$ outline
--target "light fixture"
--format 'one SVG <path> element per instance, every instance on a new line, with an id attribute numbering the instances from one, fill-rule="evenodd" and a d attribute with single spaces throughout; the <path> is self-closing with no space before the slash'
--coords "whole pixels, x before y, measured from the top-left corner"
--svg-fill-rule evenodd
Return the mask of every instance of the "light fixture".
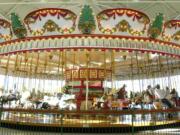
<path id="1" fill-rule="evenodd" d="M 106 59 L 106 63 L 110 63 L 110 60 L 108 59 Z"/>
<path id="2" fill-rule="evenodd" d="M 150 54 L 150 58 L 153 58 L 151 59 L 158 57 L 158 54 L 154 53 L 156 54 Z"/>

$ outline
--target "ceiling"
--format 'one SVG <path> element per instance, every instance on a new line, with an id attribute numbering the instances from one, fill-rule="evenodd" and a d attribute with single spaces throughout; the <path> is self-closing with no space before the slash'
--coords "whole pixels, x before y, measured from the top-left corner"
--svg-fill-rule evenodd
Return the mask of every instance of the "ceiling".
<path id="1" fill-rule="evenodd" d="M 79 14 L 81 9 L 84 4 L 88 4 L 92 7 L 95 14 L 96 15 L 101 11 L 105 9 L 112 8 L 130 8 L 135 9 L 141 11 L 145 13 L 152 19 L 156 16 L 156 14 L 162 12 L 165 16 L 165 20 L 176 19 L 180 19 L 180 1 L 178 0 L 0 0 L 0 17 L 5 19 L 10 20 L 10 15 L 12 12 L 16 12 L 21 18 L 22 20 L 29 12 L 42 8 L 52 7 L 55 8 L 64 8 L 69 9 L 76 13 L 78 16 Z"/>

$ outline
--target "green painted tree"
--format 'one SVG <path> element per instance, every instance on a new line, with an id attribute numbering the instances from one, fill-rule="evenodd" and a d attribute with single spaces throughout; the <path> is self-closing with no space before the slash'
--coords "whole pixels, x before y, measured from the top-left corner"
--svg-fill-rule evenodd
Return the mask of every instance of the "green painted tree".
<path id="1" fill-rule="evenodd" d="M 148 32 L 151 38 L 156 38 L 161 34 L 163 25 L 163 14 L 161 13 L 158 15 L 157 15 L 154 21 L 150 27 L 149 30 L 149 32 Z"/>
<path id="2" fill-rule="evenodd" d="M 89 5 L 85 5 L 82 10 L 81 13 L 79 21 L 78 27 L 83 34 L 90 34 L 95 30 L 96 26 L 93 14 L 93 12 Z"/>
<path id="3" fill-rule="evenodd" d="M 13 31 L 17 38 L 22 38 L 26 37 L 27 33 L 26 29 L 22 22 L 20 20 L 18 15 L 14 13 L 11 13 L 11 19 L 12 27 Z"/>

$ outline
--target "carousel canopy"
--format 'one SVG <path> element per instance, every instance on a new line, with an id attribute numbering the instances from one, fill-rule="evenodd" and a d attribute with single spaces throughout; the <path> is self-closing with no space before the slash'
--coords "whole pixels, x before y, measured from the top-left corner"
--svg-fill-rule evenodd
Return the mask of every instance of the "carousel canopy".
<path id="1" fill-rule="evenodd" d="M 64 72 L 68 69 L 96 68 L 98 72 L 100 69 L 111 70 L 113 75 L 117 78 L 122 79 L 132 79 L 138 76 L 155 77 L 159 71 L 163 72 L 159 76 L 166 76 L 172 68 L 171 74 L 179 74 L 180 62 L 179 64 L 180 52 L 180 47 L 179 42 L 180 38 L 179 1 L 157 0 L 130 0 L 126 1 L 104 0 L 57 0 L 38 0 L 34 1 L 28 0 L 7 0 L 5 1 L 0 1 L 0 47 L 1 61 L 0 69 L 1 74 L 5 74 L 19 76 L 32 76 L 36 77 L 46 75 L 57 77 L 64 76 Z"/>

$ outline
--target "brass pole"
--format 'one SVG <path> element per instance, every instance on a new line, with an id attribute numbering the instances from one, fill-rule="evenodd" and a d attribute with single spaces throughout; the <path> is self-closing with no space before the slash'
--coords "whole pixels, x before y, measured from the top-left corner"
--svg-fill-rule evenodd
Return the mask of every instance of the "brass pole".
<path id="1" fill-rule="evenodd" d="M 75 68 L 74 66 L 75 64 L 75 59 L 76 57 L 75 52 L 74 50 L 73 57 L 73 68 L 72 72 Z M 71 94 L 73 93 L 74 87 L 74 82 L 73 81 L 74 81 L 72 76 L 72 85 Z M 78 72 L 79 72 L 79 71 L 78 70 Z"/>
<path id="2" fill-rule="evenodd" d="M 7 81 L 8 79 L 8 75 L 9 63 L 10 55 L 8 55 L 8 57 L 6 65 L 5 77 L 4 82 L 4 92 L 7 92 L 8 92 L 8 85 Z M 7 91 L 6 90 L 6 82 L 7 84 Z"/>
<path id="3" fill-rule="evenodd" d="M 62 54 L 61 51 L 58 51 L 59 55 L 58 53 L 59 57 L 58 64 L 58 74 L 57 72 L 58 76 L 57 83 L 58 93 L 59 91 L 59 82 L 61 78 L 60 73 L 60 67 L 62 60 L 61 62 L 62 58 L 61 60 L 62 55 L 61 57 Z"/>
<path id="4" fill-rule="evenodd" d="M 89 59 L 90 61 L 89 56 L 89 52 L 86 52 L 86 57 L 87 63 L 86 64 L 87 70 L 86 83 L 86 110 L 88 110 L 88 103 L 89 89 L 89 69 L 88 71 L 89 67 Z"/>
<path id="5" fill-rule="evenodd" d="M 106 51 L 104 49 L 104 80 L 103 78 L 104 84 L 107 78 L 106 71 Z"/>
<path id="6" fill-rule="evenodd" d="M 28 89 L 29 87 L 31 92 L 32 91 L 32 87 L 31 83 L 32 81 L 32 76 L 33 62 L 33 57 L 34 55 L 32 51 L 31 56 L 32 54 L 31 59 L 29 70 L 28 73 L 28 77 L 29 81 L 28 79 L 29 84 L 28 82 Z"/>
<path id="7" fill-rule="evenodd" d="M 39 51 L 37 54 L 37 59 L 35 67 L 35 72 L 34 70 L 35 77 L 34 75 L 35 79 L 34 77 L 35 81 L 35 90 L 36 88 L 36 83 L 38 71 L 39 61 Z"/>
<path id="8" fill-rule="evenodd" d="M 133 60 L 132 55 L 131 53 L 131 67 L 130 65 L 131 69 L 131 78 L 132 82 L 131 80 L 132 84 L 133 91 L 134 93 L 134 83 L 133 70 L 133 62 L 132 58 Z"/>
<path id="9" fill-rule="evenodd" d="M 18 74 L 17 74 L 18 76 L 17 77 L 18 77 L 17 88 L 19 90 L 19 85 L 21 84 L 20 81 L 21 81 L 21 73 L 23 72 L 21 71 L 22 60 L 23 60 L 22 56 L 20 57 L 20 61 L 18 62 L 20 64 L 18 65 L 18 69 L 17 69 L 18 71 L 17 72 Z M 21 87 L 21 88 L 23 88 Z M 23 53 L 22 53 L 23 54 Z M 19 72 L 19 73 L 18 72 Z"/>
<path id="10" fill-rule="evenodd" d="M 136 58 L 137 70 L 138 79 L 139 83 L 140 93 L 143 91 L 141 89 L 140 76 L 139 63 L 138 56 L 138 52 L 136 50 Z"/>
<path id="11" fill-rule="evenodd" d="M 114 79 L 114 52 L 115 51 L 111 50 L 111 86 L 112 90 L 114 87 L 113 83 Z"/>
<path id="12" fill-rule="evenodd" d="M 60 78 L 63 79 L 64 75 L 64 71 L 63 73 L 64 67 L 64 52 L 63 50 L 61 54 L 62 58 L 61 56 L 61 61 L 62 65 L 61 66 L 61 72 L 62 78 Z M 63 85 L 62 79 L 61 81 L 61 92 L 63 92 L 62 89 L 62 85 Z"/>

